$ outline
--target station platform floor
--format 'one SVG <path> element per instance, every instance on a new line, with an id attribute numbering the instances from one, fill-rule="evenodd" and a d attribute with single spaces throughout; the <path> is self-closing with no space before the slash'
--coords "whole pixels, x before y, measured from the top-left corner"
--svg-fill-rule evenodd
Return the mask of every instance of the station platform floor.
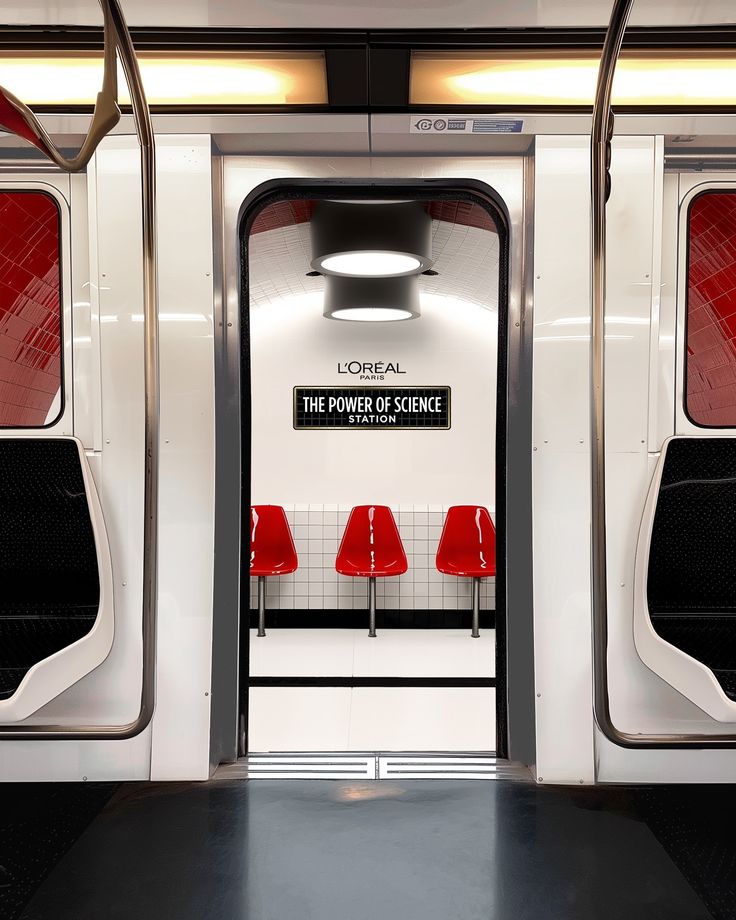
<path id="1" fill-rule="evenodd" d="M 30 920 L 351 920 L 640 920 L 727 920 L 735 916 L 736 854 L 733 844 L 733 787 L 545 787 L 525 782 L 432 780 L 381 781 L 221 780 L 198 784 L 127 784 L 120 787 L 42 882 L 21 912 L 2 915 Z M 0 800 L 13 789 L 0 789 Z"/>

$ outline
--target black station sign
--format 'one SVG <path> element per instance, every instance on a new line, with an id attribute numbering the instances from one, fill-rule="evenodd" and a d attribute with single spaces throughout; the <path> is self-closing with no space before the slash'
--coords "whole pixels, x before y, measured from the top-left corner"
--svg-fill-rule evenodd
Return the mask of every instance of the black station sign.
<path id="1" fill-rule="evenodd" d="M 402 388 L 384 387 L 294 387 L 294 429 L 449 429 L 451 416 L 451 392 L 449 387 L 406 387 Z"/>

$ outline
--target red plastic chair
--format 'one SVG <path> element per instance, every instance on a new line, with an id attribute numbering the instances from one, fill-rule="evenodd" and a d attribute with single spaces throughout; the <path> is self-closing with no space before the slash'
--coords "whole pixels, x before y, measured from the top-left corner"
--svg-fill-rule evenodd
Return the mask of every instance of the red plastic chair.
<path id="1" fill-rule="evenodd" d="M 298 569 L 298 559 L 290 528 L 283 507 L 271 505 L 257 505 L 251 507 L 251 519 L 250 542 L 251 553 L 250 562 L 250 575 L 258 577 L 258 608 L 259 614 L 258 637 L 265 637 L 265 577 L 289 574 Z"/>
<path id="2" fill-rule="evenodd" d="M 355 506 L 351 511 L 337 554 L 335 566 L 338 573 L 347 576 L 365 577 L 369 579 L 369 611 L 370 617 L 369 636 L 375 637 L 376 591 L 376 578 L 404 574 L 409 567 L 401 539 L 390 507 L 377 505 Z"/>
<path id="3" fill-rule="evenodd" d="M 450 506 L 446 517 L 436 556 L 436 567 L 442 573 L 456 576 L 473 578 L 473 616 L 472 637 L 479 637 L 480 582 L 482 578 L 496 576 L 496 531 L 488 510 L 484 507 L 474 505 Z"/>

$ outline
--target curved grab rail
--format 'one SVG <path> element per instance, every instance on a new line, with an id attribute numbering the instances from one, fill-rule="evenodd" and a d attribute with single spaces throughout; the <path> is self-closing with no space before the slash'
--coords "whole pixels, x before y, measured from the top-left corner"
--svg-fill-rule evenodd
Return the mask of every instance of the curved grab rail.
<path id="1" fill-rule="evenodd" d="M 606 738 L 620 747 L 658 749 L 683 747 L 698 748 L 736 748 L 736 735 L 724 733 L 703 735 L 677 734 L 626 733 L 616 728 L 611 718 L 608 685 L 608 617 L 606 539 L 605 400 L 606 203 L 610 193 L 610 159 L 614 120 L 611 104 L 613 79 L 627 24 L 634 0 L 615 0 L 606 34 L 600 63 L 594 103 L 591 136 L 592 203 L 592 242 L 591 246 L 592 308 L 590 377 L 591 413 L 591 569 L 593 668 L 594 672 L 593 707 L 596 724 Z"/>
<path id="2" fill-rule="evenodd" d="M 155 141 L 152 123 L 133 43 L 118 0 L 100 0 L 104 18 L 105 39 L 103 87 L 99 95 L 89 132 L 78 154 L 69 161 L 62 156 L 30 110 L 4 89 L 0 90 L 23 124 L 10 126 L 10 130 L 33 143 L 64 169 L 78 171 L 84 167 L 105 135 L 118 121 L 116 59 L 119 55 L 130 93 L 141 154 L 144 343 L 145 456 L 144 495 L 142 645 L 142 674 L 141 705 L 138 717 L 128 724 L 116 726 L 77 726 L 72 729 L 60 725 L 2 726 L 0 740 L 122 740 L 136 736 L 149 725 L 155 705 L 158 523 L 157 518 L 159 449 L 159 382 L 155 188 Z M 34 132 L 37 142 L 29 135 Z"/>

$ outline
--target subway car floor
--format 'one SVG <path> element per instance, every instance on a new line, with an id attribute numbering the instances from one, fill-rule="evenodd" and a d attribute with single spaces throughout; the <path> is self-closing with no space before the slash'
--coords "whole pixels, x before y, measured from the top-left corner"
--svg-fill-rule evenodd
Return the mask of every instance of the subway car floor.
<path id="1" fill-rule="evenodd" d="M 699 920 L 736 918 L 736 847 L 732 831 L 736 814 L 731 787 L 548 787 L 519 782 L 406 780 L 398 782 L 227 780 L 196 784 L 28 784 L 0 787 L 4 828 L 0 848 L 0 916 L 5 920 L 241 920 L 537 920 Z"/>

